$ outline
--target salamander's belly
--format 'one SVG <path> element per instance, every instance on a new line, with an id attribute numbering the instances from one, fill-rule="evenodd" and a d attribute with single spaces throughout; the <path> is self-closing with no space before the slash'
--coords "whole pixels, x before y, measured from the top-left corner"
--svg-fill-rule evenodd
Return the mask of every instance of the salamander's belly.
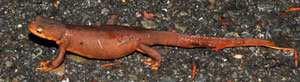
<path id="1" fill-rule="evenodd" d="M 67 49 L 69 51 L 77 54 L 83 56 L 90 58 L 101 59 L 113 59 L 123 57 L 135 51 L 138 45 L 138 42 L 132 38 L 98 38 L 94 36 L 90 36 L 89 38 L 77 38 L 76 40 L 72 40 L 69 45 Z M 94 39 L 91 39 L 92 38 Z"/>

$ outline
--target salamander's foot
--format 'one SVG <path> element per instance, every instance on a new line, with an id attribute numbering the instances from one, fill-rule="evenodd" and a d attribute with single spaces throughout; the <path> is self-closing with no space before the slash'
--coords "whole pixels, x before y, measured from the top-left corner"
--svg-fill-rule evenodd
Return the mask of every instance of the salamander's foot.
<path id="1" fill-rule="evenodd" d="M 39 70 L 43 70 L 44 72 L 48 72 L 53 69 L 54 69 L 51 63 L 50 65 L 49 62 L 41 62 L 39 63 L 44 66 L 40 67 L 39 67 L 35 69 L 36 71 Z"/>
<path id="2" fill-rule="evenodd" d="M 159 62 L 151 61 L 146 61 L 144 62 L 143 63 L 143 64 L 150 65 L 148 68 L 155 70 L 157 70 L 160 65 L 160 63 Z"/>

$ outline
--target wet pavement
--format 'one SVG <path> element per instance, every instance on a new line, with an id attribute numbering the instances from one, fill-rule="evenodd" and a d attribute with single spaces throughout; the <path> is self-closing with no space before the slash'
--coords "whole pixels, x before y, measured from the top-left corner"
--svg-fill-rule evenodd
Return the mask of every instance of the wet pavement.
<path id="1" fill-rule="evenodd" d="M 50 61 L 57 55 L 57 46 L 54 42 L 42 39 L 30 33 L 27 27 L 28 23 L 34 20 L 36 16 L 42 16 L 57 20 L 67 24 L 94 25 L 102 25 L 109 24 L 129 26 L 181 33 L 191 35 L 211 37 L 227 37 L 250 38 L 256 38 L 263 39 L 275 42 L 276 46 L 282 47 L 293 48 L 299 51 L 300 27 L 300 11 L 286 11 L 287 9 L 300 7 L 300 0 L 277 0 L 273 1 L 247 0 L 163 0 L 147 0 L 143 1 L 139 0 L 64 0 L 60 1 L 52 0 L 49 1 L 45 0 L 0 0 L 0 81 L 9 82 L 29 82 L 33 81 L 42 82 L 58 82 L 56 81 L 71 82 L 77 81 L 98 82 L 135 82 L 154 82 L 158 81 L 162 82 L 187 81 L 203 82 L 210 81 L 225 81 L 229 82 L 236 81 L 252 81 L 256 82 L 260 81 L 267 82 L 282 81 L 295 82 L 300 80 L 299 76 L 300 67 L 295 67 L 295 60 L 293 51 L 284 50 L 280 50 L 264 47 L 237 47 L 227 48 L 216 51 L 210 50 L 213 48 L 197 48 L 191 49 L 176 47 L 167 47 L 167 52 L 164 46 L 152 46 L 162 54 L 162 62 L 161 67 L 157 70 L 148 69 L 142 62 L 147 60 L 147 56 L 139 52 L 135 52 L 123 58 L 112 60 L 100 60 L 84 58 L 68 52 L 64 62 L 58 69 L 47 73 L 35 70 L 35 68 L 41 66 L 38 62 L 45 61 Z M 197 64 L 195 79 L 191 80 L 193 71 L 193 65 L 195 61 Z M 118 62 L 124 62 L 121 64 L 105 67 L 100 66 L 104 64 Z"/>

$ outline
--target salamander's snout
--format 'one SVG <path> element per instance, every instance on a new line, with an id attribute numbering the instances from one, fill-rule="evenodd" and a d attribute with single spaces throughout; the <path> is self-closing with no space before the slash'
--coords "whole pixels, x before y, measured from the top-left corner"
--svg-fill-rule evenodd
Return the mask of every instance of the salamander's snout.
<path id="1" fill-rule="evenodd" d="M 36 22 L 33 21 L 28 24 L 28 28 L 33 34 L 35 31 L 35 27 L 34 23 Z"/>

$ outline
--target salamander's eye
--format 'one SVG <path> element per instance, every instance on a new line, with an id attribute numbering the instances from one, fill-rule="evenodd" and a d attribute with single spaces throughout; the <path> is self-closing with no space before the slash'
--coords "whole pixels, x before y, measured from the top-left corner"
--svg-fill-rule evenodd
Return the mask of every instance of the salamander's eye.
<path id="1" fill-rule="evenodd" d="M 37 33 L 42 33 L 43 29 L 40 27 L 39 27 L 36 29 Z"/>

